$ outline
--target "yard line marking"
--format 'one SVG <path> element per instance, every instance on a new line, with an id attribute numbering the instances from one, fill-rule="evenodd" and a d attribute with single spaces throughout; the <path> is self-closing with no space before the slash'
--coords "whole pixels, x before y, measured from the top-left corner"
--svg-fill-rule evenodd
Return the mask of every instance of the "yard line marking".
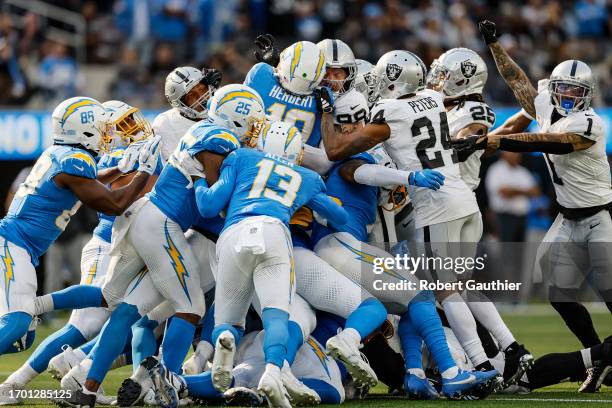
<path id="1" fill-rule="evenodd" d="M 553 398 L 493 398 L 488 401 L 526 401 L 561 402 L 583 402 L 588 403 L 592 402 L 597 403 L 612 403 L 612 400 L 608 399 L 604 400 L 605 399 L 575 399 Z"/>

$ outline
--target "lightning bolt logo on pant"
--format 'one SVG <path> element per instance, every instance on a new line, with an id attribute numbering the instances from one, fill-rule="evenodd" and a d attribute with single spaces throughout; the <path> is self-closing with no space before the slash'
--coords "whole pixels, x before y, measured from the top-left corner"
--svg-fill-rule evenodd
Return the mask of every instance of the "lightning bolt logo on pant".
<path id="1" fill-rule="evenodd" d="M 307 339 L 307 343 L 311 348 L 319 360 L 321 364 L 326 372 L 329 378 L 331 378 L 327 364 L 328 360 L 327 356 L 321 349 L 317 343 L 311 338 Z"/>
<path id="2" fill-rule="evenodd" d="M 11 282 L 14 282 L 14 262 L 10 253 L 8 246 L 8 241 L 5 240 L 4 251 L 4 255 L 0 255 L 0 257 L 4 266 L 5 295 L 6 296 L 7 306 L 10 306 L 9 291 Z"/>
<path id="3" fill-rule="evenodd" d="M 336 237 L 334 237 L 340 244 L 346 248 L 351 252 L 356 255 L 355 259 L 359 260 L 368 264 L 374 265 L 374 260 L 376 257 L 372 255 L 358 249 L 354 248 L 349 244 L 343 241 Z M 385 273 L 398 279 L 402 280 L 403 278 L 392 270 L 388 268 L 383 265 L 381 265 Z"/>
<path id="4" fill-rule="evenodd" d="M 182 255 L 177 248 L 170 235 L 168 230 L 167 223 L 167 219 L 164 227 L 167 246 L 163 246 L 171 259 L 171 264 L 184 291 L 190 303 L 191 303 L 191 299 L 188 291 L 186 279 L 190 276 L 184 264 Z"/>

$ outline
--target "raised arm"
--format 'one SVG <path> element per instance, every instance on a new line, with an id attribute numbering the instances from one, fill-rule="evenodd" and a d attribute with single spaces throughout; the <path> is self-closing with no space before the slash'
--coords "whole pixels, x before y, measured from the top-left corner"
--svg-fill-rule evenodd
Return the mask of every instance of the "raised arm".
<path id="1" fill-rule="evenodd" d="M 497 31 L 495 23 L 486 20 L 479 23 L 479 29 L 492 54 L 500 74 L 511 89 L 520 105 L 527 113 L 533 117 L 536 115 L 534 103 L 534 100 L 537 95 L 537 90 L 532 84 L 524 71 L 512 59 L 499 43 Z"/>
<path id="2" fill-rule="evenodd" d="M 306 205 L 309 207 L 319 215 L 336 225 L 340 226 L 345 224 L 348 220 L 348 214 L 339 204 L 326 194 L 321 192 L 315 195 Z"/>
<path id="3" fill-rule="evenodd" d="M 523 111 L 519 111 L 513 115 L 509 118 L 500 126 L 491 132 L 489 133 L 492 135 L 501 135 L 516 134 L 524 131 L 528 128 L 532 121 Z"/>
<path id="4" fill-rule="evenodd" d="M 234 166 L 225 166 L 223 169 L 219 178 L 210 188 L 205 178 L 201 178 L 196 181 L 194 185 L 196 198 L 196 202 L 198 210 L 203 218 L 211 218 L 219 214 L 228 204 L 234 191 L 235 179 L 235 170 Z"/>
<path id="5" fill-rule="evenodd" d="M 497 150 L 501 150 L 515 152 L 540 152 L 554 154 L 567 154 L 576 151 L 585 150 L 593 145 L 595 141 L 575 133 L 564 132 L 566 133 L 521 133 L 505 135 L 493 134 L 484 137 L 474 136 L 465 139 L 453 141 L 453 147 L 459 151 L 466 151 L 485 150 L 491 152 Z"/>

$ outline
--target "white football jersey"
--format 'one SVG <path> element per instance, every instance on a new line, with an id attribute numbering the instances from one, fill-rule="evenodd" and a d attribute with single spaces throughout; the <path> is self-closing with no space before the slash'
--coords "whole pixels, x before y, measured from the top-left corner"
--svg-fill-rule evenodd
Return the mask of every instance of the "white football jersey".
<path id="1" fill-rule="evenodd" d="M 197 122 L 183 116 L 179 113 L 178 109 L 172 108 L 157 115 L 152 124 L 152 127 L 155 135 L 161 136 L 161 155 L 165 163 L 168 159 L 178 145 L 180 140 L 191 126 Z"/>
<path id="2" fill-rule="evenodd" d="M 451 138 L 456 138 L 458 133 L 464 128 L 473 124 L 480 124 L 486 126 L 488 132 L 492 128 L 495 122 L 495 115 L 492 109 L 485 103 L 474 101 L 467 101 L 462 105 L 457 105 L 447 111 L 447 115 L 450 133 Z M 484 150 L 480 150 L 472 153 L 464 162 L 459 162 L 460 172 L 465 182 L 471 190 L 475 190 L 478 186 L 480 182 L 479 172 L 480 173 L 481 160 Z"/>
<path id="3" fill-rule="evenodd" d="M 475 196 L 461 177 L 457 156 L 451 145 L 447 117 L 441 93 L 426 89 L 413 97 L 404 99 L 388 99 L 378 101 L 372 109 L 370 123 L 387 123 L 391 131 L 390 137 L 384 143 L 385 149 L 400 170 L 412 171 L 426 169 L 433 169 L 445 175 L 444 187 L 437 191 L 409 185 L 409 194 L 415 209 L 416 228 L 455 220 L 479 211 Z"/>
<path id="4" fill-rule="evenodd" d="M 367 102 L 364 96 L 353 88 L 335 100 L 334 107 L 334 124 L 339 125 L 356 123 L 361 121 L 365 124 L 368 119 L 369 111 Z"/>
<path id="5" fill-rule="evenodd" d="M 542 133 L 573 133 L 578 134 L 596 142 L 592 146 L 584 150 L 562 155 L 548 154 L 544 155 L 554 186 L 558 203 L 562 206 L 568 208 L 583 208 L 603 205 L 612 202 L 612 189 L 610 167 L 606 154 L 606 138 L 603 122 L 599 115 L 591 108 L 584 111 L 572 112 L 566 116 L 562 116 L 551 124 L 555 108 L 551 102 L 551 98 L 547 88 L 548 79 L 539 82 L 539 93 L 534 102 L 536 111 L 536 120 Z"/>

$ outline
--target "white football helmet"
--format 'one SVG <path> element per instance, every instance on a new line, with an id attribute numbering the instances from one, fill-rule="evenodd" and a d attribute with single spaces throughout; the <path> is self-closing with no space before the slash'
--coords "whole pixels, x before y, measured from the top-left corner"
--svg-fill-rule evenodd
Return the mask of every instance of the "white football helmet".
<path id="1" fill-rule="evenodd" d="M 259 94 L 255 90 L 248 86 L 241 84 L 230 84 L 222 87 L 216 91 L 210 102 L 208 114 L 210 120 L 216 124 L 234 132 L 241 140 L 241 142 L 251 147 L 256 146 L 256 141 L 252 139 L 258 135 L 266 120 L 264 104 Z"/>
<path id="2" fill-rule="evenodd" d="M 196 120 L 205 119 L 207 116 L 207 102 L 214 93 L 218 83 L 206 83 L 205 78 L 205 72 L 199 69 L 192 67 L 177 67 L 166 77 L 165 86 L 165 95 L 171 106 L 179 110 L 183 116 Z M 198 84 L 202 82 L 207 85 L 208 90 L 189 106 L 183 101 L 184 97 Z"/>
<path id="3" fill-rule="evenodd" d="M 283 50 L 280 55 L 280 60 L 276 70 L 277 75 L 283 88 L 294 94 L 301 95 L 310 95 L 319 85 L 325 74 L 325 58 L 322 52 L 314 43 L 307 41 L 300 41 Z"/>
<path id="4" fill-rule="evenodd" d="M 374 69 L 374 65 L 369 62 L 365 60 L 360 59 L 356 59 L 357 70 L 357 74 L 355 80 L 355 89 L 361 93 L 365 97 L 367 101 L 369 106 L 371 106 L 376 102 L 377 98 L 374 87 L 375 86 L 374 79 L 372 76 L 372 72 Z"/>
<path id="5" fill-rule="evenodd" d="M 121 101 L 115 100 L 111 100 L 103 103 L 104 108 L 110 113 L 110 119 L 115 128 L 115 143 L 119 146 L 127 146 L 133 142 L 145 139 L 151 137 L 153 133 L 152 127 L 139 109 Z"/>
<path id="6" fill-rule="evenodd" d="M 86 97 L 73 97 L 62 102 L 55 108 L 52 114 L 52 124 L 54 144 L 67 145 L 80 145 L 87 149 L 97 153 L 104 153 L 108 151 L 114 139 L 114 127 L 109 113 L 100 102 L 92 98 Z"/>
<path id="7" fill-rule="evenodd" d="M 325 39 L 316 44 L 318 48 L 323 52 L 327 69 L 332 68 L 342 68 L 346 73 L 346 78 L 342 80 L 323 79 L 323 82 L 329 83 L 335 95 L 338 96 L 343 94 L 351 89 L 355 85 L 354 82 L 357 72 L 357 64 L 353 53 L 350 47 L 342 41 L 337 39 Z"/>
<path id="8" fill-rule="evenodd" d="M 429 88 L 436 90 L 444 94 L 445 99 L 449 99 L 472 94 L 482 94 L 488 76 L 487 67 L 483 59 L 473 50 L 466 48 L 454 48 L 442 54 L 431 65 L 430 70 L 427 76 L 427 84 Z"/>
<path id="9" fill-rule="evenodd" d="M 289 123 L 285 122 L 268 122 L 263 128 L 259 136 L 257 144 L 257 149 L 264 152 L 276 155 L 299 165 L 302 160 L 304 148 L 304 143 L 301 135 L 298 129 Z"/>
<path id="10" fill-rule="evenodd" d="M 557 109 L 561 113 L 566 113 L 585 110 L 589 108 L 592 100 L 594 89 L 594 78 L 590 67 L 584 62 L 577 60 L 568 60 L 560 63 L 553 70 L 550 77 L 548 87 L 551 97 L 551 102 Z"/>
<path id="11" fill-rule="evenodd" d="M 424 89 L 426 76 L 426 67 L 420 58 L 411 52 L 400 50 L 396 50 L 385 53 L 379 60 L 376 65 L 372 74 L 374 76 L 376 83 L 375 91 L 376 95 L 383 99 L 395 99 L 407 94 L 411 94 Z"/>

